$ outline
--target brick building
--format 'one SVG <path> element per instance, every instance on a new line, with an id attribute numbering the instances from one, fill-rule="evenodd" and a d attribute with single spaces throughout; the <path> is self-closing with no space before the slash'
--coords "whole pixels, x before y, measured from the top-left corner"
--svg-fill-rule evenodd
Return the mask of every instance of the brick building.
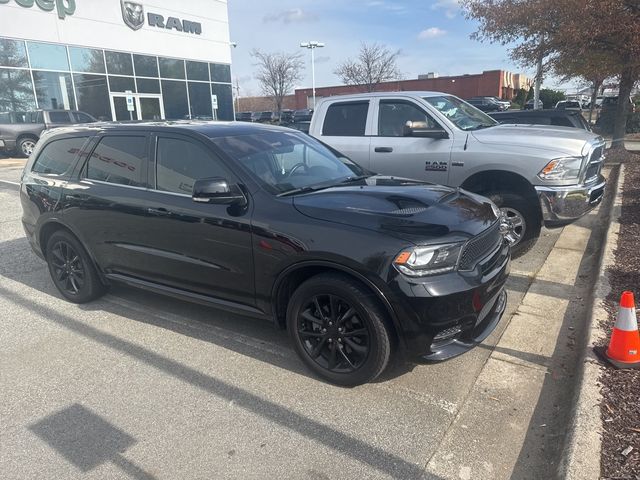
<path id="1" fill-rule="evenodd" d="M 275 108 L 275 103 L 271 97 L 257 96 L 252 97 L 235 97 L 235 107 L 237 112 L 242 112 L 249 111 L 253 112 L 264 111 L 273 111 Z M 296 97 L 293 95 L 288 95 L 283 98 L 283 102 L 282 106 L 283 110 L 290 109 L 296 109 Z"/>
<path id="2" fill-rule="evenodd" d="M 421 76 L 417 79 L 403 80 L 382 83 L 377 86 L 376 91 L 438 91 L 452 94 L 464 99 L 476 96 L 494 96 L 504 99 L 511 100 L 515 95 L 517 90 L 523 89 L 530 90 L 533 81 L 524 75 L 501 70 L 493 70 L 475 74 L 468 74 L 457 76 L 439 76 L 431 74 L 427 76 Z M 365 92 L 364 88 L 360 86 L 343 85 L 316 88 L 316 98 L 338 95 L 342 95 Z M 312 88 L 295 90 L 295 108 L 299 109 L 311 107 L 312 103 Z"/>

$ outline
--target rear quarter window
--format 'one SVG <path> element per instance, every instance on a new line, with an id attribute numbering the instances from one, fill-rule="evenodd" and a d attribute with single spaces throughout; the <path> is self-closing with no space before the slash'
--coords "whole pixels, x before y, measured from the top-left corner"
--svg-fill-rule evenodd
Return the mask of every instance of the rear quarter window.
<path id="1" fill-rule="evenodd" d="M 45 145 L 33 165 L 32 171 L 36 173 L 51 175 L 65 175 L 70 173 L 74 166 L 76 159 L 86 140 L 86 137 L 75 137 L 56 140 L 54 140 Z"/>
<path id="2" fill-rule="evenodd" d="M 91 155 L 87 163 L 86 178 L 119 185 L 141 187 L 146 186 L 145 169 L 147 161 L 147 136 L 121 135 L 104 136 Z"/>
<path id="3" fill-rule="evenodd" d="M 347 103 L 334 103 L 328 107 L 326 116 L 323 124 L 322 135 L 327 136 L 364 136 L 368 111 L 369 102 L 351 102 Z"/>

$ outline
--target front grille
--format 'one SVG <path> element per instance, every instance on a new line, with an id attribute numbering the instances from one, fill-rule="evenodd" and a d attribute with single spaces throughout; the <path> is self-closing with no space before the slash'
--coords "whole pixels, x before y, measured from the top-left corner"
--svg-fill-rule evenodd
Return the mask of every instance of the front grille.
<path id="1" fill-rule="evenodd" d="M 494 251 L 502 242 L 503 238 L 500 232 L 500 221 L 496 221 L 491 227 L 481 234 L 468 241 L 463 248 L 460 258 L 459 265 L 459 270 L 472 270 L 478 262 L 484 258 L 490 253 Z"/>
<path id="2" fill-rule="evenodd" d="M 589 164 L 585 174 L 585 182 L 587 183 L 592 180 L 596 178 L 600 173 L 602 166 L 604 146 L 602 146 L 595 148 L 589 159 Z"/>

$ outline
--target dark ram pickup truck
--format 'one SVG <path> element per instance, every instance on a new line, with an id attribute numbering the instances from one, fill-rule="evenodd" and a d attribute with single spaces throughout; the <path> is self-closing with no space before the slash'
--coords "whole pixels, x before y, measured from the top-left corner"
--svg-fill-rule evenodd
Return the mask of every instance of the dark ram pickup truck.
<path id="1" fill-rule="evenodd" d="M 8 119 L 13 120 L 9 123 L 0 123 L 0 151 L 9 154 L 15 152 L 19 155 L 26 157 L 30 156 L 43 131 L 53 128 L 74 124 L 93 123 L 98 120 L 85 112 L 69 110 L 36 110 L 13 115 L 13 118 L 7 117 Z"/>

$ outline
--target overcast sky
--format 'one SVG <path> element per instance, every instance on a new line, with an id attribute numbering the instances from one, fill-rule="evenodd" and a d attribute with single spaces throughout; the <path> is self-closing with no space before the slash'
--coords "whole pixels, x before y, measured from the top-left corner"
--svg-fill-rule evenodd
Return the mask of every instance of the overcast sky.
<path id="1" fill-rule="evenodd" d="M 501 46 L 478 42 L 469 38 L 477 24 L 464 18 L 455 0 L 228 0 L 231 41 L 238 44 L 232 51 L 234 84 L 238 78 L 241 96 L 260 94 L 260 88 L 254 77 L 255 68 L 250 53 L 255 47 L 266 52 L 284 51 L 289 52 L 302 51 L 306 65 L 305 76 L 299 87 L 311 87 L 310 51 L 299 47 L 301 41 L 317 40 L 325 43 L 326 47 L 316 50 L 316 86 L 328 86 L 342 83 L 333 73 L 336 66 L 342 61 L 357 54 L 361 42 L 378 42 L 402 53 L 397 61 L 405 79 L 416 78 L 420 73 L 436 72 L 442 76 L 481 72 L 485 70 L 505 69 L 514 72 L 533 73 L 520 68 L 511 61 L 505 48 Z"/>

